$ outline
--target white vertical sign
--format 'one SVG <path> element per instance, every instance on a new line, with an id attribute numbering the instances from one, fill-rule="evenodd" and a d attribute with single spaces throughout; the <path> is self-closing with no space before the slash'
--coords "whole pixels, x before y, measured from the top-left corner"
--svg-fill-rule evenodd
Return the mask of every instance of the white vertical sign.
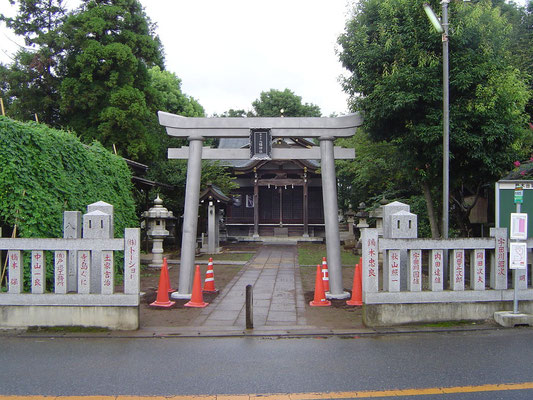
<path id="1" fill-rule="evenodd" d="M 430 280 L 429 284 L 431 291 L 443 291 L 443 250 L 432 250 L 430 257 Z"/>
<path id="2" fill-rule="evenodd" d="M 62 294 L 67 294 L 67 268 L 68 258 L 67 251 L 55 251 L 54 255 L 54 259 L 55 269 L 54 267 L 55 275 L 55 293 Z"/>
<path id="3" fill-rule="evenodd" d="M 124 257 L 124 294 L 138 294 L 140 290 L 140 230 L 137 228 L 126 228 L 124 240 L 125 240 Z"/>
<path id="4" fill-rule="evenodd" d="M 465 253 L 463 249 L 454 249 L 452 253 L 452 258 L 450 262 L 452 266 L 450 276 L 450 286 L 452 290 L 456 291 L 460 291 L 464 290 L 465 274 L 465 264 L 464 255 Z"/>
<path id="5" fill-rule="evenodd" d="M 22 252 L 18 250 L 12 250 L 8 252 L 8 256 L 7 254 L 9 265 L 8 275 L 9 283 L 9 288 L 8 292 L 17 294 L 22 293 L 23 289 L 23 267 Z"/>
<path id="6" fill-rule="evenodd" d="M 527 264 L 527 246 L 526 242 L 510 242 L 510 269 L 525 269 Z"/>
<path id="7" fill-rule="evenodd" d="M 408 291 L 421 291 L 422 285 L 422 250 L 409 250 L 409 268 Z"/>
<path id="8" fill-rule="evenodd" d="M 527 221 L 528 213 L 511 213 L 511 222 L 510 235 L 510 239 L 523 240 L 527 240 Z"/>
<path id="9" fill-rule="evenodd" d="M 486 255 L 484 249 L 476 249 L 472 251 L 470 261 L 470 287 L 474 290 L 485 290 L 485 285 Z"/>
<path id="10" fill-rule="evenodd" d="M 370 293 L 374 293 L 378 292 L 379 263 L 378 262 L 378 233 L 377 229 L 365 228 L 367 229 L 363 229 L 362 237 L 363 245 L 363 252 L 362 256 L 363 260 L 363 273 L 362 277 L 363 289 L 363 293 L 369 292 Z"/>
<path id="11" fill-rule="evenodd" d="M 91 252 L 86 250 L 82 251 L 78 251 L 78 294 L 90 294 L 90 282 L 91 260 Z"/>
<path id="12" fill-rule="evenodd" d="M 114 294 L 114 272 L 113 251 L 102 251 L 102 270 L 101 277 L 102 281 L 101 285 L 102 289 L 101 292 L 103 294 Z"/>
<path id="13" fill-rule="evenodd" d="M 32 251 L 32 263 L 31 261 L 32 269 L 32 287 L 31 289 L 32 293 L 41 294 L 45 293 L 46 285 L 46 281 L 45 258 L 44 251 Z"/>

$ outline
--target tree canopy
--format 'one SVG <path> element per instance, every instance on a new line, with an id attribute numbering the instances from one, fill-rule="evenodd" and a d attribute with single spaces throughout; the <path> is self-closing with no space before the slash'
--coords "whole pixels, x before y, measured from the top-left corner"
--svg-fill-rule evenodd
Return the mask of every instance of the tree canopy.
<path id="1" fill-rule="evenodd" d="M 10 0 L 12 5 L 18 5 L 18 15 L 12 18 L 0 16 L 13 31 L 23 37 L 30 49 L 20 49 L 11 65 L 0 67 L 0 73 L 3 83 L 0 87 L 9 116 L 22 120 L 34 119 L 36 114 L 40 121 L 55 127 L 66 127 L 74 131 L 87 143 L 97 140 L 109 149 L 115 147 L 123 157 L 150 164 L 166 156 L 165 133 L 157 120 L 157 111 L 162 110 L 189 116 L 199 116 L 205 114 L 199 102 L 181 92 L 181 82 L 176 75 L 164 70 L 162 45 L 155 33 L 155 27 L 146 15 L 138 0 L 83 0 L 78 9 L 67 13 L 62 0 Z"/>
<path id="2" fill-rule="evenodd" d="M 344 89 L 350 95 L 351 109 L 365 112 L 365 130 L 374 141 L 386 140 L 398 147 L 405 175 L 424 190 L 429 207 L 441 190 L 442 150 L 442 61 L 441 36 L 432 28 L 423 10 L 423 0 L 361 0 L 355 7 L 353 17 L 347 22 L 345 31 L 338 39 L 341 49 L 339 53 L 340 60 L 351 73 L 344 81 Z M 483 186 L 499 178 L 521 154 L 528 140 L 525 108 L 529 95 L 526 83 L 519 69 L 514 65 L 510 50 L 512 27 L 500 10 L 487 0 L 474 3 L 450 2 L 450 9 L 450 172 L 450 191 L 452 199 L 460 207 L 454 207 L 458 221 L 463 221 L 468 216 L 462 213 L 465 195 L 478 193 Z M 438 1 L 430 1 L 434 11 L 439 9 Z"/>
<path id="3" fill-rule="evenodd" d="M 252 102 L 253 110 L 253 116 L 264 117 L 278 117 L 282 115 L 289 117 L 320 117 L 321 113 L 320 109 L 317 105 L 306 103 L 302 103 L 302 98 L 287 88 L 283 91 L 272 89 L 270 91 L 261 93 L 259 98 Z"/>

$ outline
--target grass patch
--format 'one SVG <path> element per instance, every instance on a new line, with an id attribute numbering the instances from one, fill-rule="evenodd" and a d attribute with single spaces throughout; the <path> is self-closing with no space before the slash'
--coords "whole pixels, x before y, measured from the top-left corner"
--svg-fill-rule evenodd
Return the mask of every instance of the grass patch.
<path id="1" fill-rule="evenodd" d="M 298 246 L 298 261 L 299 265 L 311 265 L 315 266 L 322 263 L 322 258 L 326 256 L 326 244 L 317 243 L 299 243 Z M 342 265 L 346 265 L 355 266 L 359 259 L 359 256 L 354 255 L 351 251 L 344 250 L 341 246 L 341 261 Z"/>

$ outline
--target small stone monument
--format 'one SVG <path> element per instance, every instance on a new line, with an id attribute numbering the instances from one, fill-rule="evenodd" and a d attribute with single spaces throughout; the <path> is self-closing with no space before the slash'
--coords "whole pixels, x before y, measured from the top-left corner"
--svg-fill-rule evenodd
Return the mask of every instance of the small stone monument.
<path id="1" fill-rule="evenodd" d="M 163 261 L 163 244 L 164 238 L 168 236 L 169 232 L 166 228 L 166 220 L 172 218 L 173 218 L 173 213 L 163 206 L 163 202 L 158 195 L 154 202 L 154 206 L 142 214 L 148 224 L 147 235 L 153 240 L 152 255 L 152 261 L 149 265 L 149 267 L 156 268 L 161 268 Z"/>
<path id="2" fill-rule="evenodd" d="M 410 213 L 410 206 L 396 201 L 383 206 L 383 237 L 386 239 L 404 239 L 417 238 L 417 215 Z M 384 289 L 389 290 L 394 287 L 397 290 L 407 290 L 408 284 L 407 251 L 402 249 L 398 251 L 394 250 L 389 251 L 388 257 L 384 256 L 383 260 L 384 272 Z M 389 268 L 393 268 L 391 276 L 397 272 L 393 269 L 399 267 L 399 282 L 390 282 L 385 279 L 389 274 Z"/>
<path id="3" fill-rule="evenodd" d="M 97 202 L 87 206 L 87 213 L 83 215 L 83 238 L 106 239 L 110 239 L 114 238 L 113 217 L 113 206 L 104 202 Z M 96 250 L 91 252 L 90 260 L 88 260 L 88 255 L 82 251 L 78 252 L 78 264 L 82 266 L 78 275 L 78 293 L 101 293 L 102 259 L 102 251 Z"/>
<path id="4" fill-rule="evenodd" d="M 220 223 L 222 219 L 222 207 L 231 202 L 231 199 L 222 192 L 221 189 L 210 183 L 208 183 L 206 188 L 200 195 L 200 203 L 202 204 L 207 203 L 207 247 L 202 241 L 202 250 L 208 254 L 216 254 L 220 252 Z"/>

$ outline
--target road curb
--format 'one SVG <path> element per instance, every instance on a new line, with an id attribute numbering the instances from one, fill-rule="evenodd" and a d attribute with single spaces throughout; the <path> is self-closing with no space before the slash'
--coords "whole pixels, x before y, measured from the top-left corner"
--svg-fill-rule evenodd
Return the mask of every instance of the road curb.
<path id="1" fill-rule="evenodd" d="M 6 337 L 29 338 L 38 338 L 107 339 L 133 339 L 176 338 L 241 338 L 246 337 L 269 338 L 288 338 L 333 337 L 354 338 L 378 336 L 417 334 L 427 334 L 460 333 L 503 330 L 512 329 L 494 325 L 481 325 L 473 327 L 449 327 L 445 328 L 421 327 L 410 327 L 378 328 L 372 329 L 368 328 L 351 330 L 351 329 L 258 329 L 251 330 L 241 329 L 212 329 L 208 330 L 191 328 L 174 330 L 170 329 L 163 330 L 143 329 L 135 331 L 84 332 L 58 332 L 48 333 L 45 329 L 33 332 L 23 331 L 12 331 L 8 330 L 0 331 L 0 336 Z M 528 327 L 521 327 L 518 329 L 533 329 Z"/>

